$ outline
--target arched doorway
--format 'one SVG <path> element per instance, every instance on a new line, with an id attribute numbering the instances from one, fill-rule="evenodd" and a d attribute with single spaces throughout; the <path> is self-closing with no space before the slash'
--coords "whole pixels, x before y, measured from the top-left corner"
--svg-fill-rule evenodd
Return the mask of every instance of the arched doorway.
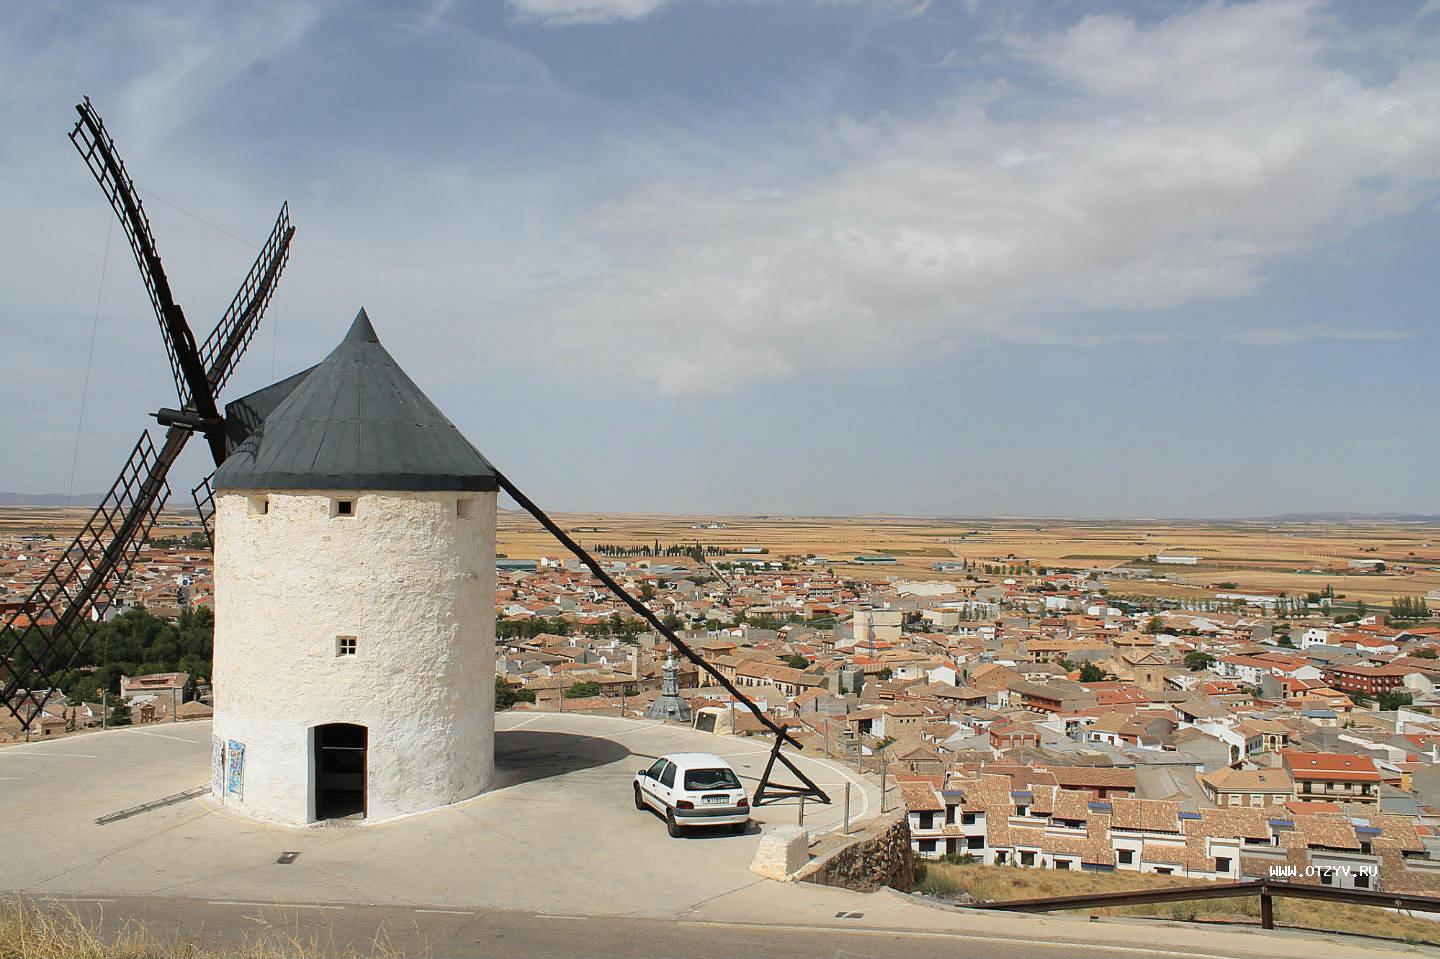
<path id="1" fill-rule="evenodd" d="M 314 748 L 315 819 L 363 818 L 366 813 L 366 791 L 368 731 L 365 726 L 337 723 L 318 726 L 314 731 Z"/>

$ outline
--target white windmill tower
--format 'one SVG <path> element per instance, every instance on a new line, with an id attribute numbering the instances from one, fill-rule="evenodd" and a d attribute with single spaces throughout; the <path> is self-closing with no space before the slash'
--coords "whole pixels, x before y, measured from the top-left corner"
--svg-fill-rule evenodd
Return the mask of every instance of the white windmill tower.
<path id="1" fill-rule="evenodd" d="M 395 363 L 362 310 L 342 343 L 319 366 L 229 405 L 226 422 L 253 428 L 215 474 L 214 792 L 217 799 L 249 815 L 291 825 L 352 816 L 381 821 L 474 797 L 491 783 L 494 762 L 495 548 L 497 473 Z"/>

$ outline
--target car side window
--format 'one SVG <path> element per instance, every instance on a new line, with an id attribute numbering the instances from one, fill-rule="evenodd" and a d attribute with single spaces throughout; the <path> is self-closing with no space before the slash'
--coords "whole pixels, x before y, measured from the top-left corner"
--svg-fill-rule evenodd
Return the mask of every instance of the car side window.
<path id="1" fill-rule="evenodd" d="M 656 760 L 654 764 L 646 771 L 649 778 L 658 779 L 668 761 L 662 758 Z"/>
<path id="2" fill-rule="evenodd" d="M 674 763 L 667 763 L 660 776 L 660 783 L 668 788 L 674 786 L 676 773 L 676 767 Z"/>

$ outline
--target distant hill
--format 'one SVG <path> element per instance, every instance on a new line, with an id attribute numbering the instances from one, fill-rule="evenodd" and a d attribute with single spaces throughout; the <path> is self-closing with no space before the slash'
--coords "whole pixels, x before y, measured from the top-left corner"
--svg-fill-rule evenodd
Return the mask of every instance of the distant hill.
<path id="1" fill-rule="evenodd" d="M 1440 523 L 1440 515 L 1411 513 L 1369 513 L 1334 511 L 1336 512 L 1288 513 L 1265 517 L 1253 517 L 1252 521 L 1263 522 L 1290 523 L 1343 524 Z"/>
<path id="2" fill-rule="evenodd" d="M 56 493 L 30 494 L 0 491 L 0 506 L 45 507 L 67 506 L 92 507 L 98 505 L 104 495 L 103 493 L 80 493 L 73 496 Z"/>

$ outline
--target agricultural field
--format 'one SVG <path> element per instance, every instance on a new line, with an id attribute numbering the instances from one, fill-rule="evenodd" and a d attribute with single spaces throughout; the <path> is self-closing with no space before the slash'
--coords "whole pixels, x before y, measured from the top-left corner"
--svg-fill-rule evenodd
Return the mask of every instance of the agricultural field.
<path id="1" fill-rule="evenodd" d="M 964 573 L 934 571 L 933 563 L 946 561 L 1042 568 L 1108 569 L 1135 563 L 1169 576 L 1170 582 L 1131 581 L 1116 585 L 1116 591 L 1136 595 L 1203 598 L 1221 590 L 1279 590 L 1293 594 L 1322 591 L 1327 585 L 1347 599 L 1385 606 L 1397 596 L 1421 596 L 1440 587 L 1440 526 L 1412 524 L 1265 524 L 1233 522 L 1116 522 L 1004 519 L 934 519 L 883 516 L 877 517 L 684 516 L 566 513 L 554 518 L 586 547 L 696 544 L 720 548 L 719 560 L 816 556 L 828 559 L 848 577 L 873 580 L 888 578 L 962 580 Z M 0 541 L 32 533 L 72 536 L 89 514 L 82 509 L 0 507 Z M 498 527 L 498 552 L 508 557 L 530 559 L 562 556 L 562 549 L 538 524 L 519 511 L 501 510 Z M 166 511 L 154 537 L 187 536 L 198 529 L 191 511 Z M 1385 572 L 1358 573 L 1347 565 L 1356 558 L 1385 562 Z M 1156 565 L 1149 561 L 1156 555 L 1196 557 L 1195 566 Z M 857 564 L 856 556 L 889 557 L 894 563 Z"/>
<path id="2" fill-rule="evenodd" d="M 1103 569 L 1139 563 L 1180 580 L 1174 583 L 1126 582 L 1123 592 L 1174 596 L 1209 595 L 1218 590 L 1282 590 L 1293 594 L 1323 590 L 1327 584 L 1346 598 L 1388 604 L 1392 597 L 1421 595 L 1440 587 L 1440 526 L 1392 524 L 1326 526 L 1306 524 L 1270 526 L 1237 523 L 1149 522 L 1144 525 L 1070 521 L 960 520 L 883 517 L 697 517 L 567 514 L 556 518 L 582 545 L 699 543 L 720 547 L 730 560 L 742 556 L 743 548 L 765 548 L 771 558 L 814 555 L 830 559 L 849 576 L 866 579 L 903 578 L 963 579 L 965 574 L 934 572 L 934 562 L 967 560 L 972 564 Z M 515 559 L 558 555 L 560 548 L 539 526 L 521 513 L 501 512 L 500 551 Z M 1195 566 L 1157 566 L 1147 561 L 1156 554 L 1195 556 Z M 1381 560 L 1388 566 L 1384 573 L 1357 573 L 1347 566 L 1351 559 Z M 874 565 L 855 563 L 858 555 L 893 557 L 894 564 Z M 692 528 L 722 522 L 726 528 Z"/>

